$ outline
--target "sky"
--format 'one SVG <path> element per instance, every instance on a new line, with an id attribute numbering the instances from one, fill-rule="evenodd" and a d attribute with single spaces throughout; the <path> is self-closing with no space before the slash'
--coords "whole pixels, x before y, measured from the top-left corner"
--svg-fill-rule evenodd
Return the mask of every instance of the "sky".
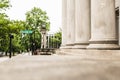
<path id="1" fill-rule="evenodd" d="M 7 13 L 11 20 L 25 20 L 25 14 L 28 10 L 29 11 L 34 7 L 38 7 L 42 9 L 42 10 L 47 12 L 47 16 L 48 15 L 50 19 L 51 27 L 50 32 L 53 33 L 57 32 L 60 28 L 61 26 L 61 12 L 62 14 L 61 9 L 61 0 L 10 0 L 10 2 L 12 6 L 8 11 L 7 9 Z"/>

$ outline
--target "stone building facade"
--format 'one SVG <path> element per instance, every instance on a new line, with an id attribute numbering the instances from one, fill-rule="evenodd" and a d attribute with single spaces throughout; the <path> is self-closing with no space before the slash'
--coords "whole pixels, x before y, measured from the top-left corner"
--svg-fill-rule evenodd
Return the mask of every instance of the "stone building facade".
<path id="1" fill-rule="evenodd" d="M 120 24 L 119 12 L 120 0 L 62 0 L 62 42 L 61 49 L 100 49 L 104 50 L 113 49 L 119 49 L 120 47 L 120 27 L 119 22 Z"/>
<path id="2" fill-rule="evenodd" d="M 120 24 L 120 17 L 119 19 L 120 14 L 119 16 L 120 12 L 120 0 L 116 0 L 116 27 L 117 25 L 119 32 L 118 30 L 119 40 L 119 46 L 120 44 L 120 27 L 119 22 Z"/>

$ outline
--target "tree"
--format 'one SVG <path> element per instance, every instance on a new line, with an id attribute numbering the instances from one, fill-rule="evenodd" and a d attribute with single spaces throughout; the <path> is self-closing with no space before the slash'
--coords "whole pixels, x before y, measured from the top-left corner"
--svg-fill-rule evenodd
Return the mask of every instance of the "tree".
<path id="1" fill-rule="evenodd" d="M 10 39 L 9 41 L 9 35 L 12 34 L 14 35 L 14 39 L 12 41 L 12 48 L 14 52 L 19 52 L 19 51 L 24 49 L 24 47 L 21 43 L 21 35 L 20 31 L 25 29 L 26 27 L 26 22 L 24 21 L 10 20 L 8 16 L 6 15 L 4 11 L 10 7 L 11 6 L 9 2 L 9 0 L 0 0 L 0 53 L 1 51 L 4 52 L 8 52 L 9 50 L 9 43 Z"/>
<path id="2" fill-rule="evenodd" d="M 27 26 L 26 24 L 27 27 L 25 28 L 33 31 L 33 32 L 31 40 L 31 43 L 32 41 L 35 45 L 35 47 L 34 45 L 35 49 L 40 48 L 41 44 L 41 37 L 40 30 L 43 26 L 46 30 L 49 30 L 50 26 L 49 18 L 48 17 L 46 12 L 39 8 L 35 7 L 34 8 L 26 13 L 26 20 Z"/>
<path id="3" fill-rule="evenodd" d="M 61 44 L 62 38 L 62 31 L 61 30 L 55 33 L 55 35 L 54 42 L 56 47 L 59 48 Z"/>
<path id="4" fill-rule="evenodd" d="M 23 50 L 24 50 L 24 45 L 21 44 L 21 36 L 22 34 L 20 32 L 25 29 L 25 21 L 22 21 L 14 20 L 10 22 L 8 28 L 8 35 L 10 33 L 14 35 L 14 38 L 12 42 L 12 46 L 13 52 L 19 52 Z"/>
<path id="5" fill-rule="evenodd" d="M 25 22 L 23 21 L 17 21 L 13 20 L 15 21 L 10 21 L 9 19 L 7 20 L 6 18 L 6 21 L 4 18 L 1 20 L 5 20 L 0 23 L 1 30 L 0 31 L 0 40 L 1 42 L 0 51 L 7 52 L 9 51 L 9 34 L 13 34 L 14 35 L 14 39 L 12 41 L 12 48 L 14 52 L 18 52 L 24 48 L 22 48 L 23 46 L 21 44 L 21 36 L 20 31 L 23 30 L 24 30 L 25 26 L 24 28 Z"/>
<path id="6" fill-rule="evenodd" d="M 8 19 L 7 15 L 2 13 L 1 15 L 0 13 L 0 40 L 1 44 L 0 42 L 1 47 L 0 45 L 0 51 L 6 51 L 8 49 L 8 45 L 7 47 L 8 43 L 8 39 L 6 38 L 8 38 L 7 29 L 9 23 L 9 19 Z"/>
<path id="7" fill-rule="evenodd" d="M 32 28 L 39 28 L 39 29 L 43 26 L 41 25 L 45 25 L 45 26 L 48 31 L 50 27 L 49 17 L 48 19 L 47 13 L 39 8 L 35 7 L 32 9 L 32 10 L 27 12 L 26 15 L 26 21 L 29 27 L 30 26 Z"/>
<path id="8" fill-rule="evenodd" d="M 5 10 L 11 6 L 9 0 L 0 0 L 0 11 Z"/>
<path id="9" fill-rule="evenodd" d="M 50 47 L 55 48 L 59 48 L 61 44 L 62 36 L 62 31 L 61 30 L 57 32 L 53 35 L 55 36 L 50 36 L 50 42 L 49 43 Z"/>
<path id="10" fill-rule="evenodd" d="M 7 31 L 7 27 L 9 23 L 9 21 L 10 21 L 8 17 L 5 13 L 4 11 L 10 7 L 10 5 L 9 0 L 0 0 L 0 51 L 4 51 L 8 50 L 8 45 L 7 47 L 8 43 L 8 39 L 6 38 L 8 38 Z"/>

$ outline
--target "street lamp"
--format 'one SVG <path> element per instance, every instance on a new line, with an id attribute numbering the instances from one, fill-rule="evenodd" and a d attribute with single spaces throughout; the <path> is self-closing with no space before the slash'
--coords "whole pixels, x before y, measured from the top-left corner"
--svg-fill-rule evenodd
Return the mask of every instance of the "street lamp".
<path id="1" fill-rule="evenodd" d="M 10 46 L 9 44 L 10 48 L 9 46 L 10 55 L 9 53 L 9 58 L 11 58 L 12 54 L 11 55 L 12 49 L 12 39 L 15 37 L 11 34 L 9 35 L 10 41 Z"/>

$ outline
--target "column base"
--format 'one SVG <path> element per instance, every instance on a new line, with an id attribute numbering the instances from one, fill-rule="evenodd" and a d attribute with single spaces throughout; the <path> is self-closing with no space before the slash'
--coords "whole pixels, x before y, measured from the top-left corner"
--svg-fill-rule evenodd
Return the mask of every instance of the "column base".
<path id="1" fill-rule="evenodd" d="M 89 44 L 90 43 L 74 43 L 76 44 L 72 47 L 75 49 L 86 49 Z"/>
<path id="2" fill-rule="evenodd" d="M 86 48 L 88 49 L 92 49 L 105 50 L 116 50 L 120 49 L 120 46 L 116 45 L 118 44 L 91 44 Z"/>
<path id="3" fill-rule="evenodd" d="M 118 42 L 117 40 L 106 40 L 102 41 L 98 40 L 90 40 L 90 45 L 86 48 L 88 49 L 92 49 L 105 50 L 116 50 L 120 49 L 120 45 L 119 47 Z"/>
<path id="4" fill-rule="evenodd" d="M 66 48 L 68 49 L 72 49 L 74 45 L 75 44 L 66 44 Z"/>
<path id="5" fill-rule="evenodd" d="M 120 49 L 120 46 L 116 45 L 118 44 L 91 44 L 86 48 L 88 49 L 92 49 L 105 50 L 116 50 Z"/>
<path id="6" fill-rule="evenodd" d="M 66 45 L 61 45 L 60 49 L 66 49 L 67 48 Z"/>
<path id="7" fill-rule="evenodd" d="M 86 59 L 91 60 L 89 59 L 96 60 L 120 60 L 120 50 L 88 50 L 74 49 L 62 49 L 56 52 L 56 54 L 60 55 L 64 55 L 77 56 L 77 57 L 82 59 L 83 61 L 83 59 L 88 60 Z"/>

